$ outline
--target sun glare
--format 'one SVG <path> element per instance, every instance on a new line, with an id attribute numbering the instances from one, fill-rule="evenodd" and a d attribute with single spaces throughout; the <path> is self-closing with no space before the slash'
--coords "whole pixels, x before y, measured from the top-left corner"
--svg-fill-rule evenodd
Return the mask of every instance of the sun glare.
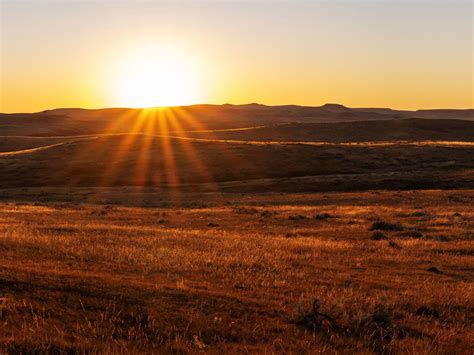
<path id="1" fill-rule="evenodd" d="M 192 57 L 170 47 L 146 47 L 132 52 L 121 60 L 118 67 L 116 90 L 118 104 L 129 107 L 148 107 L 190 105 L 200 100 L 198 80 L 198 71 Z"/>

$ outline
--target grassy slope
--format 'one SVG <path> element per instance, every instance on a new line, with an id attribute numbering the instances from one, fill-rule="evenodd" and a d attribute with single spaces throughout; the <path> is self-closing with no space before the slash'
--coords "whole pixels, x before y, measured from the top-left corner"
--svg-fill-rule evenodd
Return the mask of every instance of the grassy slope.
<path id="1" fill-rule="evenodd" d="M 402 119 L 398 120 L 368 121 L 328 123 L 294 123 L 262 127 L 251 130 L 245 130 L 206 132 L 186 132 L 186 136 L 198 138 L 208 138 L 228 140 L 262 141 L 327 142 L 357 142 L 380 141 L 422 141 L 426 140 L 435 141 L 474 141 L 474 122 L 459 120 L 427 119 Z"/>
<path id="2" fill-rule="evenodd" d="M 427 191 L 313 195 L 186 195 L 185 201 L 194 201 L 200 208 L 173 208 L 174 201 L 185 199 L 179 195 L 163 197 L 172 208 L 158 209 L 65 204 L 29 205 L 3 203 L 0 207 L 0 296 L 3 302 L 0 320 L 0 348 L 10 352 L 55 351 L 94 351 L 135 353 L 139 351 L 209 351 L 310 352 L 323 351 L 354 352 L 469 353 L 472 349 L 474 305 L 472 301 L 473 261 L 474 195 L 472 191 Z M 377 219 L 403 225 L 405 231 L 384 231 L 386 239 L 374 241 L 368 227 Z M 318 325 L 308 317 L 314 298 L 321 303 L 320 311 L 334 319 Z M 314 219 L 315 214 L 330 213 L 329 219 Z M 429 267 L 436 267 L 441 273 L 428 272 Z"/>
<path id="3" fill-rule="evenodd" d="M 338 145 L 284 144 L 246 144 L 231 142 L 198 141 L 136 135 L 120 135 L 80 141 L 17 155 L 0 157 L 0 187 L 27 186 L 121 186 L 141 185 L 152 186 L 221 182 L 273 178 L 287 178 L 303 176 L 324 176 L 356 174 L 362 184 L 365 177 L 380 174 L 394 174 L 406 172 L 415 184 L 418 177 L 425 182 L 424 176 L 428 174 L 436 187 L 436 181 L 451 181 L 455 175 L 460 186 L 470 186 L 470 179 L 462 178 L 460 174 L 473 168 L 472 147 L 456 146 L 424 146 L 400 144 L 376 146 L 364 145 L 350 146 Z M 353 188 L 384 187 L 371 183 Z M 309 190 L 318 190 L 318 186 L 314 186 Z"/>
<path id="4" fill-rule="evenodd" d="M 44 138 L 28 137 L 23 136 L 19 137 L 8 137 L 2 136 L 0 139 L 0 153 L 14 152 L 18 151 L 31 149 L 48 146 L 55 144 L 71 141 L 71 138 L 64 138 L 48 137 Z"/>

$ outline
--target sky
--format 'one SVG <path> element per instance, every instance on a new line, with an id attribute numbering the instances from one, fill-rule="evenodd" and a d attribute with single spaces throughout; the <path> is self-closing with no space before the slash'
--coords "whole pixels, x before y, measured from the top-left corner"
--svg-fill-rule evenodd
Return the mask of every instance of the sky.
<path id="1" fill-rule="evenodd" d="M 206 103 L 218 104 L 229 103 L 238 104 L 255 102 L 271 105 L 295 104 L 313 106 L 336 102 L 351 107 L 388 107 L 401 109 L 452 108 L 473 108 L 473 6 L 471 0 L 403 0 L 239 1 L 154 1 L 0 0 L 0 112 L 32 112 L 61 107 L 95 108 L 125 106 L 183 104 Z"/>

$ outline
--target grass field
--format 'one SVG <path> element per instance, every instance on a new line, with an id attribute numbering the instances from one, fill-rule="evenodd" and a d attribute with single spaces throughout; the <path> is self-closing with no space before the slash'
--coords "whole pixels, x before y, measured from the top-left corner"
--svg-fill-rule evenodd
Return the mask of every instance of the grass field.
<path id="1" fill-rule="evenodd" d="M 63 352 L 180 352 L 342 353 L 472 353 L 474 334 L 474 258 L 474 190 L 435 191 L 420 191 L 307 194 L 192 194 L 162 197 L 161 201 L 167 208 L 143 208 L 122 202 L 118 204 L 62 202 L 2 201 L 0 207 L 0 353 Z"/>

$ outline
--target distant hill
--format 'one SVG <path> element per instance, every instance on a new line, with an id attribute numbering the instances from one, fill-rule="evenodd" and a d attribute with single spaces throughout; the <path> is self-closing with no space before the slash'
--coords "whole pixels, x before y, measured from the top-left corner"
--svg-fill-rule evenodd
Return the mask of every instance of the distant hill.
<path id="1" fill-rule="evenodd" d="M 436 110 L 400 111 L 383 108 L 348 108 L 344 106 L 335 104 L 328 104 L 318 107 L 311 107 L 291 105 L 279 106 L 269 106 L 257 104 L 239 105 L 198 105 L 168 108 L 164 109 L 139 109 L 117 108 L 90 110 L 77 108 L 48 110 L 36 113 L 14 114 L 0 114 L 0 135 L 7 136 L 53 136 L 110 133 L 147 132 L 160 132 L 167 131 L 231 129 L 247 127 L 264 126 L 294 122 L 307 123 L 396 120 L 407 118 L 452 119 L 474 121 L 474 110 Z M 167 125 L 151 125 L 147 118 L 167 118 L 159 121 Z"/>
<path id="2" fill-rule="evenodd" d="M 470 109 L 463 110 L 441 109 L 436 110 L 421 110 L 415 111 L 412 117 L 421 118 L 452 118 L 459 119 L 474 120 L 474 110 Z"/>
<path id="3" fill-rule="evenodd" d="M 185 132 L 185 137 L 206 138 L 226 140 L 265 141 L 296 142 L 356 142 L 379 141 L 422 141 L 426 140 L 439 141 L 474 141 L 474 122 L 470 121 L 447 119 L 413 119 L 406 119 L 360 121 L 325 123 L 292 123 L 268 126 L 258 127 L 252 129 L 203 132 Z"/>

